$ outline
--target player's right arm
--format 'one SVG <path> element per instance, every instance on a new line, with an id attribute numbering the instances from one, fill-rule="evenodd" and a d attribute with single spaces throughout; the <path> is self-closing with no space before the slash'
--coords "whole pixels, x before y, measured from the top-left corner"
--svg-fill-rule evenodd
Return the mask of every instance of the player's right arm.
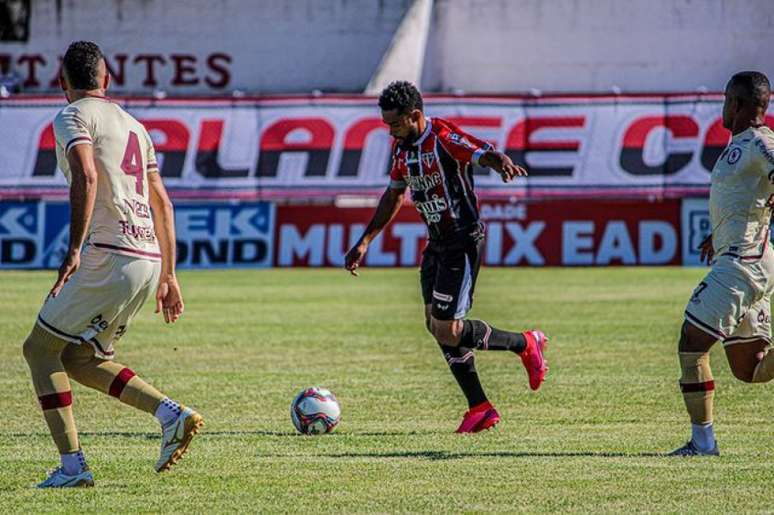
<path id="1" fill-rule="evenodd" d="M 403 202 L 405 191 L 405 184 L 401 187 L 395 185 L 395 180 L 386 190 L 382 196 L 372 218 L 358 242 L 345 256 L 345 267 L 353 275 L 358 276 L 357 269 L 367 250 L 369 244 L 392 220 L 397 214 Z"/>
<path id="2" fill-rule="evenodd" d="M 149 197 L 155 230 L 162 258 L 162 267 L 156 297 L 156 313 L 162 312 L 166 323 L 174 322 L 183 314 L 184 306 L 182 295 L 175 271 L 176 253 L 176 242 L 174 222 L 174 208 L 158 172 L 148 173 Z"/>
<path id="3" fill-rule="evenodd" d="M 85 116 L 76 106 L 69 105 L 54 119 L 54 131 L 58 146 L 62 149 L 62 154 L 58 153 L 58 159 L 64 159 L 66 163 L 59 163 L 60 168 L 70 168 L 70 234 L 68 250 L 59 269 L 57 280 L 51 290 L 50 295 L 55 297 L 69 279 L 78 269 L 80 262 L 80 252 L 87 237 L 96 198 L 98 175 L 93 149 L 91 132 Z"/>

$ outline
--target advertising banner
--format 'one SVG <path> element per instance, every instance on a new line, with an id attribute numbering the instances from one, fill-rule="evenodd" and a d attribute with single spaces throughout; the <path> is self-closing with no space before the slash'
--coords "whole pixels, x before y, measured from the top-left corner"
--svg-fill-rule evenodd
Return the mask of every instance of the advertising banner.
<path id="1" fill-rule="evenodd" d="M 274 230 L 274 205 L 264 202 L 247 202 L 239 204 L 219 203 L 179 203 L 175 208 L 178 266 L 182 268 L 238 267 L 267 267 L 272 265 Z M 5 201 L 0 203 L 0 268 L 56 268 L 60 265 L 68 244 L 70 208 L 66 202 Z"/>
<path id="2" fill-rule="evenodd" d="M 730 138 L 720 121 L 721 97 L 714 95 L 669 95 L 665 96 L 523 97 L 468 97 L 428 96 L 426 114 L 448 118 L 465 130 L 494 144 L 529 171 L 530 177 L 505 185 L 493 170 L 475 169 L 475 186 L 482 198 L 678 198 L 691 195 L 707 195 L 710 168 Z M 386 187 L 391 140 L 373 98 L 326 96 L 306 98 L 123 100 L 119 102 L 148 128 L 158 152 L 162 174 L 175 199 L 237 199 L 241 200 L 331 198 L 342 194 L 377 195 Z M 63 197 L 65 180 L 56 168 L 55 143 L 51 122 L 63 104 L 59 98 L 0 99 L 0 198 Z"/>
<path id="3" fill-rule="evenodd" d="M 484 202 L 481 206 L 482 219 L 486 225 L 486 242 L 484 264 L 492 266 L 574 266 L 635 265 L 673 265 L 681 263 L 680 233 L 680 200 L 667 200 L 655 203 L 624 201 L 574 201 L 520 202 Z M 357 241 L 373 213 L 373 208 L 345 208 L 310 206 L 281 206 L 277 208 L 275 266 L 342 266 L 344 253 Z M 365 259 L 365 266 L 417 266 L 426 241 L 426 230 L 412 206 L 404 206 L 390 226 L 371 245 Z"/>

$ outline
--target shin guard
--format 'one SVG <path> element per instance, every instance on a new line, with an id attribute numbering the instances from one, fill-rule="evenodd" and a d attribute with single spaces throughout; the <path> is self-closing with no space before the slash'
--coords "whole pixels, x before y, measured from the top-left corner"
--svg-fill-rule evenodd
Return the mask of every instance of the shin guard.
<path id="1" fill-rule="evenodd" d="M 713 422 L 713 409 L 714 383 L 709 363 L 709 354 L 701 352 L 680 352 L 679 356 L 682 374 L 680 380 L 680 385 L 687 410 L 693 424 L 705 425 Z"/>

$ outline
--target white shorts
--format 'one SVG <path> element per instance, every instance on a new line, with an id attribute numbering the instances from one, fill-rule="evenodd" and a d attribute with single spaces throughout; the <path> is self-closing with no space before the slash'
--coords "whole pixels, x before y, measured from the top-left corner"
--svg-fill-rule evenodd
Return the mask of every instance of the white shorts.
<path id="1" fill-rule="evenodd" d="M 56 297 L 49 297 L 42 306 L 37 319 L 38 325 L 61 339 L 78 344 L 89 343 L 94 349 L 95 355 L 103 359 L 113 359 L 113 343 L 124 334 L 129 324 L 148 298 L 154 294 L 159 280 L 161 263 L 108 252 L 87 245 L 82 253 L 80 267 L 65 285 Z"/>
<path id="2" fill-rule="evenodd" d="M 772 289 L 774 289 L 774 253 L 769 246 L 761 259 L 746 261 L 742 258 L 725 255 L 719 256 L 712 265 L 712 269 L 694 291 L 686 307 L 685 314 L 686 321 L 722 341 L 724 345 L 749 342 L 761 339 L 771 342 L 771 321 L 770 304 Z"/>

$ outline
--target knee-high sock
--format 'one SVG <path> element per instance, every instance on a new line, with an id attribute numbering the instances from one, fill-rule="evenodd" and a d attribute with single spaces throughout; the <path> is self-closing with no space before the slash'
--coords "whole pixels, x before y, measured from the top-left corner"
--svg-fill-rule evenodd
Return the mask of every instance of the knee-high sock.
<path id="1" fill-rule="evenodd" d="M 495 328 L 487 323 L 479 320 L 464 320 L 460 343 L 461 346 L 483 350 L 509 350 L 520 354 L 526 347 L 526 340 L 522 333 L 516 333 Z"/>
<path id="2" fill-rule="evenodd" d="M 78 436 L 72 410 L 72 395 L 69 381 L 60 357 L 63 349 L 71 344 L 52 335 L 36 325 L 27 339 L 24 343 L 23 350 L 24 356 L 30 369 L 33 383 L 47 425 L 60 454 L 76 453 L 80 448 Z"/>
<path id="3" fill-rule="evenodd" d="M 126 404 L 153 415 L 161 401 L 166 396 L 137 376 L 131 369 L 121 364 L 95 357 L 90 347 L 84 346 L 75 346 L 66 349 L 62 356 L 62 361 L 67 372 L 73 379 L 84 385 L 115 397 Z"/>
<path id="4" fill-rule="evenodd" d="M 752 380 L 753 383 L 761 383 L 771 381 L 774 377 L 774 352 L 767 350 L 763 357 L 754 370 Z"/>
<path id="5" fill-rule="evenodd" d="M 687 410 L 693 424 L 702 425 L 712 424 L 713 418 L 714 383 L 709 362 L 709 354 L 700 352 L 679 352 L 679 358 L 682 372 L 680 380 L 680 385 Z"/>
<path id="6" fill-rule="evenodd" d="M 449 366 L 451 371 L 464 394 L 468 402 L 470 408 L 488 400 L 484 392 L 477 373 L 475 365 L 475 357 L 473 352 L 470 348 L 440 345 L 441 350 Z"/>

